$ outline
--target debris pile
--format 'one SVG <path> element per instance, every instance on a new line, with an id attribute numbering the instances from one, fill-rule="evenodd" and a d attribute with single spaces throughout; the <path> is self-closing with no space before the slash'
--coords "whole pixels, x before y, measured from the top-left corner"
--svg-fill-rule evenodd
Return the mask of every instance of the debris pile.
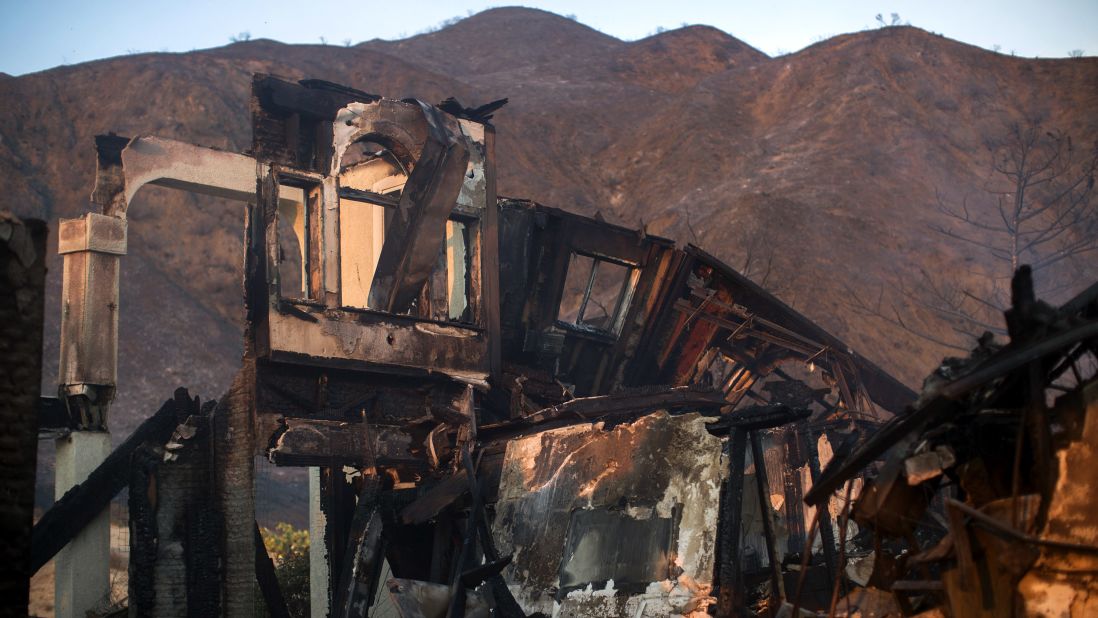
<path id="1" fill-rule="evenodd" d="M 831 603 L 831 615 L 913 615 L 1002 616 L 1011 615 L 1084 616 L 1098 613 L 1098 475 L 1098 378 L 1098 283 L 1057 309 L 1035 298 L 1030 268 L 1022 266 L 1012 281 L 1012 305 L 1005 315 L 1011 341 L 1001 346 L 986 334 L 967 358 L 949 358 L 927 379 L 919 400 L 844 457 L 836 457 L 804 499 L 810 505 L 818 504 L 856 475 L 868 477 L 865 487 L 845 516 L 872 531 L 866 538 L 854 539 Z"/>

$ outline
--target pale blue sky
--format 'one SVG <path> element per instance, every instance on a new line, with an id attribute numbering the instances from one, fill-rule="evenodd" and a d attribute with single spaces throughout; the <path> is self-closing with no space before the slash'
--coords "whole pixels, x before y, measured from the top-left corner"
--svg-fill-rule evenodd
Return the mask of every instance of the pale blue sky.
<path id="1" fill-rule="evenodd" d="M 360 0 L 356 2 L 317 0 L 81 0 L 0 0 L 0 71 L 15 75 L 138 51 L 184 51 L 225 45 L 233 35 L 247 31 L 254 38 L 269 38 L 291 43 L 319 43 L 322 37 L 330 44 L 355 43 L 375 38 L 398 39 L 430 28 L 447 19 L 506 3 L 469 0 Z M 713 25 L 772 55 L 795 51 L 829 36 L 878 26 L 874 15 L 898 13 L 903 21 L 969 43 L 1022 56 L 1061 57 L 1078 48 L 1090 56 L 1098 52 L 1098 0 L 969 0 L 870 1 L 866 0 L 703 0 L 653 1 L 545 0 L 524 3 L 564 15 L 575 15 L 578 21 L 625 40 L 641 38 L 661 27 L 671 29 L 684 23 Z"/>

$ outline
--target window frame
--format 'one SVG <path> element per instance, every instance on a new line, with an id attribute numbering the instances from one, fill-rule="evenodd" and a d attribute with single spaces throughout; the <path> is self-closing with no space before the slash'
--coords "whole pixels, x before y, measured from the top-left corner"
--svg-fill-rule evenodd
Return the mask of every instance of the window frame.
<path id="1" fill-rule="evenodd" d="M 312 247 L 312 237 L 316 234 L 314 228 L 317 224 L 317 210 L 320 206 L 322 188 L 315 178 L 300 174 L 281 172 L 276 175 L 278 194 L 274 215 L 274 241 L 276 249 L 274 267 L 277 284 L 275 292 L 278 299 L 283 302 L 306 304 L 315 304 L 323 302 L 316 297 L 320 286 L 318 281 L 314 281 L 314 263 L 320 255 Z M 281 243 L 283 216 L 281 205 L 283 187 L 302 191 L 301 213 L 302 219 L 302 236 L 297 236 L 296 231 L 291 228 L 299 243 L 302 294 L 286 294 L 283 286 L 282 271 L 284 260 Z"/>
<path id="2" fill-rule="evenodd" d="M 625 319 L 636 291 L 642 269 L 639 263 L 621 258 L 597 252 L 571 249 L 561 283 L 554 322 L 557 327 L 578 333 L 614 338 L 619 337 L 623 328 Z M 600 262 L 607 262 L 628 269 L 614 304 L 609 328 L 604 328 L 583 322 L 583 317 L 593 290 Z M 575 322 L 563 321 L 560 316 L 568 274 L 577 256 L 589 258 L 593 261 Z"/>

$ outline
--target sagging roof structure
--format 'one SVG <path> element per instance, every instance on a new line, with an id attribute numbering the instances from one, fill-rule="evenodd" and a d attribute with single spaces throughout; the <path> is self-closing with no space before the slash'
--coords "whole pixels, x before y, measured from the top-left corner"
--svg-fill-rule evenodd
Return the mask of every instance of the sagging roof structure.
<path id="1" fill-rule="evenodd" d="M 407 617 L 438 599 L 449 617 L 494 608 L 500 615 L 705 615 L 743 612 L 745 577 L 762 577 L 777 600 L 786 586 L 778 565 L 786 554 L 803 550 L 810 513 L 801 500 L 828 455 L 819 452 L 885 420 L 915 399 L 913 392 L 823 329 L 702 249 L 528 201 L 497 196 L 492 113 L 501 102 L 475 109 L 387 99 L 338 85 L 257 75 L 252 86 L 253 144 L 249 154 L 228 153 L 155 137 L 99 136 L 95 212 L 61 224 L 59 250 L 65 256 L 60 389 L 73 429 L 106 428 L 116 382 L 119 260 L 126 250 L 127 209 L 135 193 L 147 183 L 246 201 L 245 354 L 232 390 L 215 405 L 200 406 L 181 393 L 127 449 L 146 464 L 58 505 L 42 522 L 42 534 L 130 484 L 133 557 L 143 559 L 142 577 L 131 578 L 131 612 L 157 614 L 178 606 L 229 615 L 253 615 L 252 582 L 266 572 L 262 545 L 255 545 L 254 454 L 280 465 L 314 467 L 323 542 L 314 538 L 314 603 L 332 616 L 362 615 L 382 600 L 382 586 Z M 179 494 L 157 508 L 139 489 L 160 478 L 158 491 Z M 149 552 L 170 537 L 188 548 L 185 559 Z M 199 532 L 178 523 L 198 511 L 209 525 Z M 216 578 L 196 576 L 198 565 L 221 564 Z M 263 583 L 268 607 L 278 606 L 277 585 Z M 836 546 L 829 517 L 823 553 Z M 383 561 L 395 578 L 377 583 Z M 215 483 L 191 482 L 212 473 Z"/>

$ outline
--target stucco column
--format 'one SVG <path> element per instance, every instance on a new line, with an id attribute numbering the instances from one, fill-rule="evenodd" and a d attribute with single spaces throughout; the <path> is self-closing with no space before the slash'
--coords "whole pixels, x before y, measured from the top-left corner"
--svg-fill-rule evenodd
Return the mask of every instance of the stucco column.
<path id="1" fill-rule="evenodd" d="M 109 601 L 110 589 L 109 557 L 110 553 L 110 509 L 105 509 L 55 557 L 55 614 L 57 618 L 84 618 L 89 610 L 105 607 Z M 74 431 L 56 441 L 55 498 L 60 499 L 68 489 L 84 480 L 111 453 L 110 434 L 103 431 Z"/>
<path id="2" fill-rule="evenodd" d="M 309 534 L 310 612 L 311 618 L 326 618 L 329 614 L 330 584 L 329 560 L 326 543 L 327 518 L 321 506 L 321 469 L 317 467 L 309 467 Z"/>

